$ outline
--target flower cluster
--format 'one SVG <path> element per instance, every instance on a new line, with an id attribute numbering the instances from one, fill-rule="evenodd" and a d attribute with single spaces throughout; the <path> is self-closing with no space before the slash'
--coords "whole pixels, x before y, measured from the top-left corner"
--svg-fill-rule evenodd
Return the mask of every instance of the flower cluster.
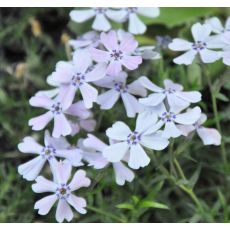
<path id="1" fill-rule="evenodd" d="M 200 126 L 205 122 L 206 117 L 198 106 L 189 108 L 192 103 L 198 103 L 201 99 L 201 94 L 196 91 L 184 91 L 182 86 L 169 80 L 164 80 L 164 87 L 157 86 L 145 76 L 131 80 L 132 71 L 138 69 L 144 60 L 161 58 L 154 46 L 138 47 L 138 43 L 132 34 L 144 33 L 147 28 L 137 15 L 153 18 L 159 15 L 159 8 L 132 8 L 118 9 L 94 8 L 85 10 L 73 10 L 70 14 L 71 19 L 80 23 L 94 17 L 92 28 L 98 31 L 89 31 L 75 40 L 70 40 L 69 45 L 73 48 L 72 59 L 68 61 L 59 61 L 56 65 L 55 70 L 47 78 L 47 83 L 55 88 L 53 89 L 39 92 L 29 100 L 31 106 L 37 107 L 47 110 L 43 114 L 29 120 L 29 126 L 36 131 L 45 129 L 52 120 L 54 121 L 51 136 L 48 130 L 44 131 L 44 145 L 39 144 L 33 137 L 25 137 L 18 147 L 21 152 L 34 155 L 33 159 L 19 166 L 17 171 L 27 180 L 37 182 L 31 186 L 35 193 L 51 192 L 52 194 L 36 202 L 34 207 L 40 215 L 46 215 L 58 199 L 56 218 L 57 222 L 71 221 L 73 217 L 71 206 L 78 212 L 82 214 L 86 213 L 86 200 L 73 194 L 82 187 L 90 187 L 90 179 L 86 177 L 86 171 L 78 169 L 69 183 L 72 167 L 78 168 L 86 165 L 98 170 L 112 166 L 114 170 L 115 180 L 117 184 L 121 186 L 134 180 L 134 170 L 145 167 L 150 163 L 151 150 L 164 150 L 169 144 L 172 138 L 183 136 L 187 137 L 196 130 L 205 145 L 210 144 L 219 145 L 221 138 L 219 132 L 213 129 Z M 190 50 L 184 55 L 174 60 L 177 63 L 184 63 L 189 64 L 196 53 L 200 54 L 203 61 L 208 59 L 206 54 L 212 52 L 212 60 L 216 59 L 216 51 L 209 50 L 213 41 L 209 42 L 210 26 L 197 24 L 192 28 L 195 43 L 190 43 L 180 39 L 174 39 L 169 46 L 175 50 Z M 120 97 L 123 102 L 127 117 L 133 118 L 137 116 L 135 129 L 131 129 L 122 121 L 115 122 L 106 132 L 108 139 L 106 143 L 91 133 L 97 125 L 91 110 L 95 103 L 99 105 L 101 110 L 109 110 L 116 104 Z M 70 135 L 74 136 L 82 130 L 88 133 L 86 138 L 81 138 L 73 145 L 67 141 L 66 136 Z M 128 21 L 128 32 L 121 30 L 111 30 L 110 20 L 121 23 Z M 41 175 L 47 161 L 53 176 L 53 181 L 48 180 Z M 212 20 L 209 24 L 214 24 Z"/>

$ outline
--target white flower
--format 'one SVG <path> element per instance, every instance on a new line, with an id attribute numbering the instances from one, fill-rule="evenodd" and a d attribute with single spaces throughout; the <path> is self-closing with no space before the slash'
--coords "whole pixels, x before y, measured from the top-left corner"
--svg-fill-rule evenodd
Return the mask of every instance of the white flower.
<path id="1" fill-rule="evenodd" d="M 82 160 L 81 150 L 77 148 L 72 148 L 67 141 L 63 137 L 59 138 L 54 138 L 50 137 L 50 133 L 46 130 L 44 139 L 45 147 L 39 144 L 31 137 L 25 137 L 21 143 L 19 143 L 18 148 L 21 152 L 31 154 L 37 157 L 19 166 L 18 169 L 19 174 L 23 176 L 24 179 L 29 180 L 34 180 L 38 176 L 42 169 L 45 163 L 48 161 L 50 165 L 52 171 L 57 158 L 55 157 L 68 159 L 73 166 L 82 166 L 81 158 Z"/>
<path id="2" fill-rule="evenodd" d="M 230 17 L 228 17 L 226 21 L 225 26 L 223 26 L 220 20 L 221 19 L 216 18 L 218 17 L 213 17 L 208 19 L 207 20 L 206 18 L 205 23 L 210 25 L 213 32 L 217 34 L 221 34 L 227 31 L 230 31 Z"/>
<path id="3" fill-rule="evenodd" d="M 58 202 L 56 213 L 56 220 L 59 222 L 63 222 L 65 218 L 69 223 L 73 218 L 73 213 L 70 207 L 70 205 L 78 212 L 82 214 L 86 214 L 86 200 L 73 194 L 73 192 L 77 190 L 82 187 L 88 187 L 90 184 L 90 179 L 86 177 L 86 173 L 82 170 L 78 170 L 74 175 L 72 180 L 68 184 L 68 181 L 71 175 L 71 165 L 67 162 L 58 162 L 55 167 L 54 173 L 54 181 L 48 180 L 42 176 L 37 177 L 36 183 L 32 185 L 33 191 L 37 193 L 43 193 L 50 192 L 54 194 L 49 195 L 39 200 L 35 203 L 34 209 L 38 209 L 38 214 L 43 215 L 48 214 L 50 210 L 56 201 Z"/>
<path id="4" fill-rule="evenodd" d="M 157 123 L 148 129 L 146 133 L 149 134 L 153 133 L 157 130 L 163 126 L 164 126 L 164 129 L 162 133 L 162 137 L 167 138 L 176 138 L 182 135 L 183 134 L 181 130 L 177 127 L 177 124 L 190 125 L 194 123 L 200 118 L 201 110 L 198 106 L 186 112 L 182 113 L 174 112 L 174 111 L 170 109 L 169 111 L 166 109 L 164 104 L 162 102 L 161 107 L 160 111 L 159 109 L 158 115 L 160 119 Z"/>
<path id="5" fill-rule="evenodd" d="M 126 8 L 127 14 L 126 18 L 129 20 L 128 25 L 128 31 L 133 34 L 141 34 L 145 33 L 146 29 L 147 29 L 146 25 L 142 22 L 138 16 L 138 15 L 146 17 L 153 18 L 158 17 L 160 13 L 160 11 L 158 7 L 128 7 L 130 8 Z"/>
<path id="6" fill-rule="evenodd" d="M 222 48 L 222 44 L 221 44 L 214 39 L 214 41 L 210 35 L 212 31 L 212 30 L 211 26 L 207 24 L 202 25 L 199 23 L 197 23 L 193 25 L 191 29 L 193 38 L 194 38 L 194 42 L 190 42 L 179 38 L 173 39 L 172 43 L 169 44 L 169 48 L 172 50 L 177 51 L 185 51 L 187 52 L 178 57 L 173 60 L 176 64 L 184 64 L 188 65 L 192 63 L 196 55 L 199 54 L 200 57 L 203 63 L 212 63 L 220 59 L 220 56 L 218 51 L 210 50 L 213 49 Z"/>
<path id="7" fill-rule="evenodd" d="M 112 127 L 106 130 L 106 135 L 111 139 L 119 142 L 109 146 L 103 150 L 103 156 L 109 160 L 107 161 L 114 162 L 118 162 L 122 160 L 127 153 L 129 155 L 128 160 L 128 164 L 130 168 L 136 169 L 147 166 L 150 162 L 150 158 L 147 155 L 142 146 L 152 149 L 157 150 L 161 150 L 167 147 L 169 143 L 167 139 L 162 137 L 161 132 L 155 132 L 151 134 L 146 134 L 146 130 L 152 125 L 156 123 L 157 119 L 156 115 L 146 117 L 143 113 L 138 115 L 136 123 L 136 127 L 134 131 L 131 131 L 129 127 L 123 122 L 119 121 L 115 123 Z"/>
<path id="8" fill-rule="evenodd" d="M 175 83 L 170 80 L 164 80 L 164 88 L 161 88 L 156 85 L 150 81 L 147 77 L 143 76 L 139 78 L 140 83 L 145 87 L 151 91 L 155 92 L 154 93 L 149 95 L 147 98 L 143 98 L 139 99 L 139 102 L 146 106 L 152 107 L 160 105 L 166 98 L 171 110 L 175 111 L 173 112 L 178 112 L 186 108 L 191 104 L 189 103 L 195 103 L 200 101 L 201 99 L 201 95 L 200 93 L 196 91 L 184 92 L 183 90 L 183 86 L 179 84 Z"/>
<path id="9" fill-rule="evenodd" d="M 83 143 L 78 143 L 82 151 L 83 160 L 87 161 L 89 163 L 88 166 L 91 166 L 96 169 L 101 169 L 110 166 L 110 162 L 102 155 L 103 150 L 109 146 L 103 142 L 92 134 L 88 134 L 88 138 L 84 139 Z M 134 177 L 134 173 L 122 162 L 118 162 L 116 163 L 112 163 L 115 175 L 116 183 L 121 186 L 125 184 L 126 181 L 129 182 L 133 181 Z M 110 144 L 114 143 L 111 139 Z"/>
<path id="10" fill-rule="evenodd" d="M 125 17 L 126 13 L 124 10 L 114 10 L 107 8 L 99 7 L 97 8 L 72 10 L 70 13 L 70 16 L 72 20 L 78 23 L 81 23 L 86 21 L 94 17 L 95 17 L 94 21 L 93 22 L 92 27 L 94 30 L 103 31 L 107 31 L 111 29 L 111 25 L 108 19 L 111 19 L 112 21 L 119 22 Z"/>
<path id="11" fill-rule="evenodd" d="M 182 131 L 183 135 L 188 136 L 190 132 L 196 131 L 198 135 L 202 140 L 204 145 L 220 145 L 221 143 L 221 136 L 219 132 L 216 129 L 212 128 L 206 128 L 201 125 L 207 120 L 207 116 L 206 115 L 202 113 L 198 121 L 191 125 L 178 125 L 178 128 Z"/>
<path id="12" fill-rule="evenodd" d="M 128 74 L 124 72 L 120 72 L 118 76 L 113 77 L 111 76 L 107 76 L 100 80 L 95 82 L 96 85 L 103 87 L 110 89 L 109 90 L 103 93 L 98 96 L 97 102 L 100 106 L 101 109 L 111 109 L 118 100 L 120 96 L 121 97 L 125 107 L 126 111 L 128 117 L 135 117 L 136 113 L 138 113 L 142 111 L 142 107 L 135 96 L 134 95 L 145 97 L 147 93 L 146 89 L 140 84 L 138 80 L 134 81 L 130 84 L 126 84 L 127 75 Z"/>

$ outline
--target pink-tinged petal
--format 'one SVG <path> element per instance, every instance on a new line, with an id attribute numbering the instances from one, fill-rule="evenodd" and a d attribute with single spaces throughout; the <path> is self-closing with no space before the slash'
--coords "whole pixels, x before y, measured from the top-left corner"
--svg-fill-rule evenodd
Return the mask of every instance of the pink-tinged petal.
<path id="1" fill-rule="evenodd" d="M 53 137 L 58 138 L 61 136 L 65 136 L 70 134 L 72 130 L 70 125 L 67 119 L 64 114 L 60 113 L 62 114 L 55 115 L 54 118 L 54 126 L 52 134 Z"/>
<path id="2" fill-rule="evenodd" d="M 169 90 L 172 89 L 170 90 L 174 89 L 176 91 L 182 91 L 183 90 L 183 86 L 179 84 L 173 82 L 172 80 L 167 79 L 163 81 L 165 82 L 164 83 L 165 89 Z"/>
<path id="3" fill-rule="evenodd" d="M 189 125 L 193 124 L 200 118 L 201 114 L 201 109 L 198 107 L 196 107 L 184 113 L 176 115 L 175 121 L 180 124 Z"/>
<path id="4" fill-rule="evenodd" d="M 80 88 L 79 87 L 84 103 L 84 104 L 87 109 L 92 108 L 93 104 L 93 102 L 96 102 L 97 100 L 98 93 L 97 89 L 88 84 L 89 83 L 85 83 L 81 85 Z"/>
<path id="5" fill-rule="evenodd" d="M 128 126 L 123 122 L 119 121 L 118 121 L 114 123 L 110 129 L 109 127 L 106 131 L 106 135 L 110 138 L 114 140 L 120 140 L 118 141 L 127 140 L 127 136 L 132 132 Z"/>
<path id="6" fill-rule="evenodd" d="M 85 147 L 94 149 L 100 152 L 102 152 L 107 145 L 99 139 L 93 135 L 92 134 L 88 134 L 86 139 L 83 142 L 83 144 Z"/>
<path id="7" fill-rule="evenodd" d="M 177 94 L 167 94 L 167 100 L 170 107 L 170 110 L 173 112 L 178 113 L 189 106 L 190 104 L 191 103 L 185 100 L 180 97 L 177 96 Z"/>
<path id="8" fill-rule="evenodd" d="M 137 95 L 142 97 L 146 97 L 147 95 L 147 91 L 142 85 L 139 80 L 136 80 L 134 81 L 130 84 L 128 86 L 128 92 L 132 94 Z"/>
<path id="9" fill-rule="evenodd" d="M 162 137 L 162 133 L 160 132 L 156 132 L 156 133 L 148 135 L 143 135 L 141 138 L 141 144 L 148 148 L 155 150 L 162 150 L 166 148 L 168 146 L 169 142 L 167 139 L 167 138 Z"/>
<path id="10" fill-rule="evenodd" d="M 209 36 L 212 30 L 211 26 L 207 24 L 200 25 L 202 24 L 198 23 L 195 23 L 192 27 L 191 29 L 193 37 L 196 42 L 199 41 L 205 41 Z"/>
<path id="11" fill-rule="evenodd" d="M 143 76 L 139 78 L 140 83 L 146 88 L 150 90 L 151 91 L 155 92 L 159 92 L 159 93 L 163 91 L 164 90 L 156 85 L 145 76 Z"/>
<path id="12" fill-rule="evenodd" d="M 171 43 L 168 45 L 169 49 L 173 50 L 174 51 L 186 51 L 191 49 L 192 47 L 192 43 L 185 40 L 184 39 L 176 38 L 177 39 L 173 39 Z"/>
<path id="13" fill-rule="evenodd" d="M 72 130 L 70 135 L 73 136 L 74 136 L 80 132 L 80 127 L 78 123 L 76 122 L 69 121 L 69 122 L 71 126 L 71 128 Z"/>
<path id="14" fill-rule="evenodd" d="M 94 82 L 93 83 L 97 86 L 111 89 L 112 88 L 114 87 L 114 82 L 116 78 L 116 76 L 112 76 L 107 75 L 106 74 L 104 78 Z"/>
<path id="15" fill-rule="evenodd" d="M 40 130 L 44 129 L 47 125 L 53 118 L 54 117 L 52 112 L 50 111 L 46 112 L 46 113 L 39 116 L 33 118 L 29 120 L 28 125 L 31 126 L 32 126 L 32 130 Z"/>
<path id="16" fill-rule="evenodd" d="M 191 91 L 189 92 L 177 92 L 176 95 L 181 98 L 187 101 L 192 103 L 196 103 L 200 101 L 201 100 L 201 96 L 202 96 L 200 92 L 195 91 Z"/>
<path id="17" fill-rule="evenodd" d="M 77 190 L 82 187 L 89 187 L 91 182 L 89 178 L 86 177 L 86 172 L 83 170 L 78 170 L 74 175 L 72 180 L 69 185 L 71 189 L 71 191 L 73 191 Z"/>
<path id="18" fill-rule="evenodd" d="M 101 42 L 105 47 L 106 49 L 110 51 L 112 50 L 116 50 L 118 47 L 117 35 L 115 31 L 113 30 L 107 33 L 102 32 L 100 36 Z"/>
<path id="19" fill-rule="evenodd" d="M 146 17 L 154 18 L 159 16 L 160 15 L 160 11 L 159 7 L 138 7 L 137 12 L 137 13 L 142 15 Z"/>
<path id="20" fill-rule="evenodd" d="M 89 120 L 80 120 L 79 125 L 80 123 L 80 127 L 84 130 L 88 132 L 93 132 L 95 130 L 97 122 L 96 124 L 96 120 L 92 119 L 87 119 Z"/>
<path id="21" fill-rule="evenodd" d="M 132 170 L 131 170 L 127 167 L 121 162 L 117 162 L 119 163 L 113 163 L 114 172 L 115 172 L 116 183 L 121 186 L 125 184 L 126 181 L 131 182 L 132 182 L 135 176 Z"/>
<path id="22" fill-rule="evenodd" d="M 108 66 L 106 70 L 106 73 L 111 76 L 113 76 L 113 77 L 118 75 L 120 71 L 121 72 L 122 71 L 122 67 L 120 66 L 122 66 L 120 62 L 121 61 L 111 61 Z"/>
<path id="23" fill-rule="evenodd" d="M 74 74 L 74 70 L 73 66 L 70 62 L 60 61 L 56 64 L 56 66 L 55 71 L 48 77 L 54 80 L 53 81 L 60 83 L 65 84 L 70 82 Z"/>
<path id="24" fill-rule="evenodd" d="M 125 38 L 124 36 L 119 46 L 119 50 L 123 51 L 124 53 L 129 54 L 135 50 L 138 46 L 138 42 L 133 38 L 129 36 L 125 36 Z"/>
<path id="25" fill-rule="evenodd" d="M 66 200 L 62 199 L 59 199 L 58 203 L 55 217 L 58 222 L 60 223 L 64 221 L 65 218 L 69 223 L 73 218 L 73 213 L 69 205 Z"/>
<path id="26" fill-rule="evenodd" d="M 70 12 L 70 16 L 71 20 L 76 21 L 74 22 L 80 23 L 84 22 L 95 16 L 96 13 L 95 12 L 93 9 L 87 9 L 85 10 L 73 10 Z"/>
<path id="27" fill-rule="evenodd" d="M 54 167 L 54 176 L 56 179 L 59 185 L 60 184 L 66 184 L 71 175 L 72 166 L 70 162 L 68 161 L 60 161 L 55 163 L 53 169 Z"/>
<path id="28" fill-rule="evenodd" d="M 106 64 L 104 63 L 100 63 L 96 65 L 92 71 L 86 74 L 86 80 L 84 81 L 89 82 L 93 82 L 101 79 L 104 78 L 106 71 Z"/>
<path id="29" fill-rule="evenodd" d="M 140 98 L 139 101 L 141 104 L 148 106 L 156 106 L 163 102 L 164 98 L 165 100 L 166 94 L 162 93 L 152 93 L 154 94 L 150 94 L 147 98 Z"/>
<path id="30" fill-rule="evenodd" d="M 212 63 L 220 59 L 221 58 L 218 52 L 216 51 L 211 50 L 207 49 L 204 49 L 199 52 L 202 62 L 207 63 Z"/>
<path id="31" fill-rule="evenodd" d="M 18 150 L 19 148 L 20 152 L 27 153 L 32 153 L 37 154 L 41 153 L 41 152 L 43 148 L 43 146 L 37 143 L 34 139 L 35 138 L 29 137 L 25 137 L 22 142 L 18 144 Z"/>
<path id="32" fill-rule="evenodd" d="M 110 162 L 117 162 L 121 161 L 128 151 L 129 147 L 128 143 L 126 141 L 124 142 L 120 142 L 107 147 L 103 150 L 103 156 Z"/>
<path id="33" fill-rule="evenodd" d="M 167 138 L 176 138 L 180 136 L 181 134 L 182 136 L 182 134 L 181 130 L 177 128 L 177 126 L 173 123 L 175 122 L 166 122 L 165 125 L 165 127 L 162 134 L 162 137 Z"/>
<path id="34" fill-rule="evenodd" d="M 32 190 L 36 193 L 53 192 L 55 192 L 57 188 L 57 186 L 54 182 L 47 179 L 42 176 L 38 176 L 35 181 L 36 181 L 36 183 L 32 185 Z"/>
<path id="35" fill-rule="evenodd" d="M 36 96 L 32 97 L 29 101 L 30 105 L 36 107 L 44 108 L 49 110 L 52 106 L 53 105 L 53 101 L 48 97 L 44 95 L 42 96 Z"/>
<path id="36" fill-rule="evenodd" d="M 158 119 L 158 116 L 157 115 L 153 113 L 154 114 L 150 114 L 144 113 L 143 112 L 138 114 L 136 122 L 136 126 L 135 131 L 140 132 L 138 133 L 142 133 L 144 132 L 150 127 L 156 123 Z"/>
<path id="37" fill-rule="evenodd" d="M 88 166 L 91 166 L 95 169 L 101 169 L 106 167 L 109 163 L 102 155 L 102 153 L 94 152 L 89 152 L 83 151 L 83 158 L 87 163 L 88 161 Z"/>
<path id="38" fill-rule="evenodd" d="M 72 104 L 65 113 L 70 114 L 68 115 L 76 116 L 82 119 L 86 119 L 90 117 L 91 114 L 90 111 L 85 108 L 84 103 L 83 101 L 79 101 L 79 102 Z"/>
<path id="39" fill-rule="evenodd" d="M 78 72 L 78 73 L 82 73 L 82 74 L 86 72 L 86 71 L 92 64 L 92 60 L 88 52 L 87 52 L 83 49 L 80 49 L 76 50 L 73 54 L 73 61 L 75 73 Z"/>
<path id="40" fill-rule="evenodd" d="M 37 176 L 38 176 L 42 169 L 46 161 L 46 159 L 43 159 L 40 155 L 35 158 L 23 164 L 19 165 L 18 170 L 19 174 L 23 176 L 23 178 L 29 181 L 31 181 L 35 180 Z"/>
<path id="41" fill-rule="evenodd" d="M 129 167 L 133 169 L 139 169 L 140 167 L 144 167 L 148 165 L 150 163 L 150 159 L 146 153 L 140 145 L 141 144 L 135 144 L 137 145 L 132 145 L 130 149 L 130 155 L 128 163 Z"/>
<path id="42" fill-rule="evenodd" d="M 100 109 L 107 110 L 107 109 L 111 109 L 118 100 L 120 96 L 120 93 L 113 89 L 109 90 L 99 95 L 97 99 L 97 103 L 100 105 Z"/>
<path id="43" fill-rule="evenodd" d="M 142 57 L 140 56 L 131 56 L 125 55 L 121 60 L 121 62 L 126 68 L 130 70 L 134 70 L 134 69 L 138 68 L 139 64 L 143 63 L 142 62 Z"/>
<path id="44" fill-rule="evenodd" d="M 221 136 L 219 132 L 215 129 L 213 128 L 209 128 L 201 127 L 197 129 L 197 132 L 199 136 L 202 140 L 205 146 L 206 145 L 220 145 L 221 143 Z"/>
<path id="45" fill-rule="evenodd" d="M 141 106 L 136 98 L 132 95 L 128 93 L 122 93 L 121 95 L 126 111 L 128 117 L 135 117 L 136 115 L 136 113 L 141 112 Z"/>
<path id="46" fill-rule="evenodd" d="M 198 52 L 194 50 L 190 50 L 185 53 L 181 55 L 176 58 L 173 59 L 173 62 L 180 65 L 181 64 L 189 65 L 192 64 L 193 61 L 197 53 Z"/>
<path id="47" fill-rule="evenodd" d="M 64 111 L 68 109 L 72 104 L 74 100 L 76 92 L 77 92 L 78 88 L 78 86 L 75 86 L 71 84 L 72 85 L 69 85 L 62 90 L 62 94 L 64 95 L 60 95 L 60 99 L 62 107 L 63 112 Z"/>
<path id="48" fill-rule="evenodd" d="M 88 40 L 69 40 L 68 42 L 71 47 L 75 50 L 79 49 L 80 48 L 85 48 L 91 45 L 92 43 L 92 41 Z"/>
<path id="49" fill-rule="evenodd" d="M 87 210 L 86 212 L 86 208 L 85 210 L 87 204 L 85 199 L 74 195 L 72 193 L 68 198 L 67 200 L 69 204 L 75 208 L 75 210 L 81 214 L 86 214 Z"/>
<path id="50" fill-rule="evenodd" d="M 38 214 L 43 215 L 44 215 L 48 214 L 51 209 L 56 201 L 57 201 L 57 197 L 55 193 L 54 195 L 50 195 L 43 198 L 37 201 L 34 206 L 34 209 L 38 209 Z"/>
<path id="51" fill-rule="evenodd" d="M 97 14 L 93 22 L 92 27 L 94 30 L 103 31 L 107 31 L 111 29 L 111 25 L 107 19 L 104 14 Z"/>
<path id="52" fill-rule="evenodd" d="M 178 129 L 182 132 L 182 135 L 187 136 L 196 129 L 195 128 L 193 125 L 176 125 Z"/>
<path id="53" fill-rule="evenodd" d="M 146 31 L 147 27 L 146 26 L 139 18 L 135 13 L 133 13 L 129 15 L 129 18 L 128 31 L 133 34 L 142 34 Z"/>
<path id="54" fill-rule="evenodd" d="M 73 149 L 59 150 L 56 150 L 56 156 L 64 158 L 69 160 L 69 161 L 73 166 L 78 167 L 76 166 L 81 166 L 83 165 L 81 161 L 82 159 L 81 151 L 77 148 Z"/>
<path id="55" fill-rule="evenodd" d="M 40 96 L 38 97 L 42 96 L 45 96 L 50 98 L 54 98 L 59 92 L 59 88 L 54 88 L 56 89 L 47 90 L 43 90 L 39 91 L 34 95 L 36 96 Z"/>
<path id="56" fill-rule="evenodd" d="M 107 63 L 110 59 L 110 55 L 108 51 L 100 50 L 95 48 L 91 48 L 90 51 L 91 57 L 92 57 L 94 61 L 99 62 L 103 62 Z"/>

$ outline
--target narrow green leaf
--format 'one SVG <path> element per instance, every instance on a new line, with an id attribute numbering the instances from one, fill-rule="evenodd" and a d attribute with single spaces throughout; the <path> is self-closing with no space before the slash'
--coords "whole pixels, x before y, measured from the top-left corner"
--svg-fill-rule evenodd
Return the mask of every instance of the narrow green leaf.
<path id="1" fill-rule="evenodd" d="M 165 209 L 169 209 L 169 207 L 167 205 L 160 203 L 152 201 L 144 200 L 146 201 L 143 201 L 141 202 L 139 207 L 142 208 L 152 208 Z"/>
<path id="2" fill-rule="evenodd" d="M 133 210 L 134 208 L 135 207 L 131 204 L 127 203 L 124 203 L 116 205 L 117 208 L 122 209 L 126 209 Z"/>

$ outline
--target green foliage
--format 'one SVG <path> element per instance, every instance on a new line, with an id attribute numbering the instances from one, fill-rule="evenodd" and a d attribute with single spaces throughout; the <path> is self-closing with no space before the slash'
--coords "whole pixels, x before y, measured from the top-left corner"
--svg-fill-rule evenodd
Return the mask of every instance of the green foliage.
<path id="1" fill-rule="evenodd" d="M 55 208 L 46 216 L 39 216 L 33 209 L 34 202 L 41 198 L 41 194 L 34 194 L 31 189 L 31 183 L 25 181 L 17 174 L 17 166 L 31 158 L 27 155 L 18 152 L 17 145 L 24 136 L 32 135 L 42 143 L 43 132 L 32 132 L 27 123 L 30 118 L 40 114 L 43 110 L 30 107 L 27 100 L 39 90 L 49 88 L 46 83 L 46 78 L 54 69 L 55 63 L 59 60 L 67 60 L 70 51 L 64 40 L 69 37 L 74 38 L 78 35 L 90 29 L 90 23 L 78 24 L 69 21 L 69 8 L 14 8 L 8 9 L 0 10 L 0 144 L 0 222 L 55 222 Z M 149 166 L 136 172 L 135 180 L 122 186 L 116 185 L 112 168 L 100 170 L 87 169 L 87 173 L 93 182 L 91 188 L 79 190 L 79 195 L 85 196 L 88 202 L 88 214 L 84 215 L 75 214 L 73 222 L 230 222 L 230 207 L 228 203 L 230 199 L 230 163 L 223 163 L 220 146 L 204 146 L 201 141 L 196 135 L 192 135 L 189 139 L 179 138 L 166 150 L 159 152 L 149 152 L 152 161 Z M 205 125 L 215 127 L 216 121 L 211 99 L 216 100 L 219 117 L 228 160 L 230 152 L 230 132 L 230 108 L 229 101 L 230 91 L 229 70 L 221 61 L 204 67 L 195 62 L 188 67 L 173 64 L 172 60 L 177 54 L 167 50 L 161 50 L 163 60 L 147 61 L 136 71 L 129 72 L 131 81 L 142 75 L 146 75 L 155 83 L 161 85 L 166 77 L 183 84 L 185 90 L 201 90 L 204 99 L 199 104 L 209 118 Z M 191 24 L 202 20 L 209 16 L 216 16 L 227 19 L 229 9 L 209 8 L 162 8 L 160 17 L 153 20 L 144 20 L 149 24 L 147 34 L 136 37 L 141 45 L 155 45 L 155 35 L 163 35 L 191 37 L 190 28 Z M 104 131 L 118 120 L 122 120 L 134 128 L 136 119 L 127 119 L 123 105 L 119 102 L 112 111 L 100 111 L 98 106 L 94 106 L 94 116 L 98 122 L 98 126 L 94 134 L 106 141 Z M 74 145 L 79 137 L 85 137 L 87 133 L 82 132 L 70 140 Z M 36 34 L 31 28 L 38 30 L 36 22 L 40 23 L 40 33 Z M 211 77 L 211 87 L 208 80 L 207 75 Z M 44 173 L 48 175 L 47 168 Z"/>

